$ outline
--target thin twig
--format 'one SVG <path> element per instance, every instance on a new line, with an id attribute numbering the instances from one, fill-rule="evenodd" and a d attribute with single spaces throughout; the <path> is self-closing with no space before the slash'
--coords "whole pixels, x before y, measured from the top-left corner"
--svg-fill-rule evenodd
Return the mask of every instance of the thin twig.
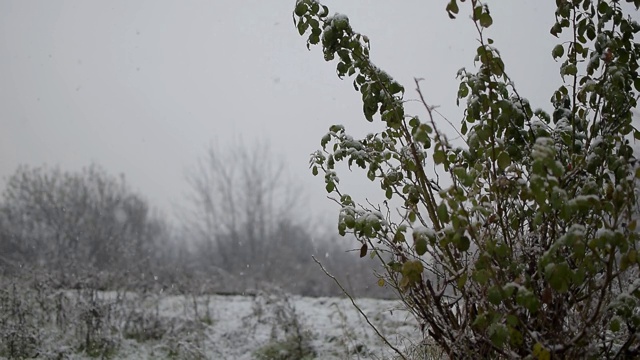
<path id="1" fill-rule="evenodd" d="M 403 360 L 407 360 L 407 359 L 402 352 L 389 342 L 385 336 L 381 334 L 374 324 L 372 324 L 368 317 L 356 303 L 352 296 L 348 293 L 337 279 L 326 270 L 322 263 L 317 260 L 314 255 L 312 256 L 313 260 L 317 263 L 325 274 L 329 277 L 339 286 L 342 291 L 350 300 L 352 304 L 364 318 L 368 324 L 385 343 L 388 346 L 398 354 Z"/>

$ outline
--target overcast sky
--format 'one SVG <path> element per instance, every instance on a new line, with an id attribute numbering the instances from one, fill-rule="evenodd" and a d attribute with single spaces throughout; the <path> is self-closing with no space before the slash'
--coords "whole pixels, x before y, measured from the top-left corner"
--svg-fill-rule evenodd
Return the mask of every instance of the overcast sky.
<path id="1" fill-rule="evenodd" d="M 185 169 L 193 167 L 210 143 L 223 147 L 239 142 L 270 141 L 273 151 L 286 159 L 290 176 L 304 187 L 303 205 L 319 217 L 332 216 L 336 207 L 325 198 L 323 178 L 313 178 L 308 169 L 309 154 L 319 146 L 319 140 L 331 124 L 340 123 L 360 136 L 380 129 L 380 124 L 368 124 L 362 116 L 360 98 L 349 80 L 340 81 L 335 74 L 335 64 L 324 63 L 319 48 L 308 52 L 291 19 L 295 0 L 121 1 L 44 1 L 4 0 L 0 4 L 0 174 L 4 182 L 19 164 L 56 166 L 73 171 L 95 162 L 114 175 L 124 173 L 130 186 L 144 195 L 151 204 L 171 216 L 176 205 L 183 204 L 188 185 L 184 179 Z M 347 13 L 354 28 L 372 39 L 372 59 L 407 87 L 407 98 L 415 98 L 413 77 L 425 78 L 423 90 L 429 102 L 441 105 L 440 111 L 458 126 L 463 112 L 454 104 L 458 83 L 455 76 L 459 68 L 471 66 L 477 44 L 475 31 L 467 17 L 466 2 L 461 19 L 450 20 L 444 10 L 447 1 L 406 0 L 400 1 L 326 0 L 332 12 Z M 534 107 L 549 109 L 549 97 L 561 81 L 550 53 L 557 40 L 548 33 L 554 21 L 552 1 L 490 1 L 495 24 L 489 29 L 521 94 L 529 98 Z M 362 198 L 380 186 L 367 186 L 343 176 L 348 191 Z M 423 116 L 421 109 L 414 106 L 409 109 Z"/>

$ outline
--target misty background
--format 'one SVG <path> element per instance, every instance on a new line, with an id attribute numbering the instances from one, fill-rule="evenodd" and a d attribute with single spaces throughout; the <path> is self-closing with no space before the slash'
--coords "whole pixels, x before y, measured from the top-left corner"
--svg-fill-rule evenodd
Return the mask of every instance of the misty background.
<path id="1" fill-rule="evenodd" d="M 0 3 L 0 127 L 0 175 L 4 180 L 21 164 L 39 165 L 48 164 L 71 170 L 96 162 L 113 174 L 125 174 L 128 182 L 168 216 L 175 217 L 175 209 L 185 204 L 187 185 L 184 175 L 212 143 L 223 148 L 238 142 L 269 141 L 274 153 L 286 160 L 289 175 L 301 185 L 308 211 L 334 223 L 335 206 L 325 198 L 321 178 L 312 178 L 308 169 L 309 154 L 319 147 L 319 140 L 331 124 L 342 123 L 358 135 L 378 130 L 381 125 L 364 122 L 359 99 L 350 82 L 336 79 L 334 66 L 324 62 L 319 49 L 308 50 L 292 23 L 292 1 L 132 1 L 4 1 Z M 458 126 L 463 110 L 455 105 L 457 69 L 472 66 L 477 37 L 470 21 L 448 19 L 444 10 L 445 3 L 420 1 L 380 2 L 354 0 L 325 2 L 333 11 L 348 14 L 355 29 L 371 37 L 373 60 L 407 87 L 407 98 L 414 98 L 413 77 L 424 78 L 423 89 L 430 103 L 441 105 L 439 111 Z M 535 106 L 549 107 L 548 97 L 561 80 L 550 52 L 555 42 L 548 30 L 553 23 L 553 5 L 534 0 L 504 3 L 494 9 L 495 26 L 490 29 L 516 83 Z M 356 192 L 365 185 L 361 198 L 375 191 L 378 185 L 357 184 Z M 529 54 L 549 53 L 548 57 L 536 56 L 532 65 Z M 525 46 L 519 39 L 524 36 L 532 40 Z M 540 72 L 530 74 L 531 65 Z"/>

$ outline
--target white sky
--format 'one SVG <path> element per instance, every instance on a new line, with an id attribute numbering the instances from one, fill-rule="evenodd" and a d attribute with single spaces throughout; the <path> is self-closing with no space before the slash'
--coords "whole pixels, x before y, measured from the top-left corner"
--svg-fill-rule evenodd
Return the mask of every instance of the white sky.
<path id="1" fill-rule="evenodd" d="M 175 206 L 183 203 L 188 187 L 183 175 L 212 142 L 226 147 L 241 137 L 246 144 L 258 139 L 270 141 L 273 150 L 286 158 L 291 176 L 305 187 L 304 206 L 320 217 L 334 218 L 335 206 L 325 199 L 323 177 L 313 178 L 308 169 L 308 159 L 331 124 L 340 123 L 360 136 L 380 129 L 380 124 L 367 124 L 361 113 L 360 94 L 354 91 L 350 80 L 340 81 L 335 74 L 335 64 L 324 63 L 319 49 L 308 52 L 291 19 L 295 0 L 122 1 L 44 1 L 4 0 L 0 2 L 0 172 L 3 183 L 19 164 L 59 166 L 72 171 L 95 162 L 114 175 L 124 173 L 130 186 L 144 195 L 151 204 L 170 216 Z M 461 66 L 471 67 L 477 44 L 475 31 L 467 17 L 468 1 L 459 20 L 449 20 L 444 9 L 447 1 L 396 1 L 334 0 L 325 2 L 333 12 L 348 14 L 355 29 L 371 37 L 373 61 L 406 86 L 408 98 L 415 98 L 413 77 L 425 78 L 423 90 L 430 103 L 442 105 L 439 110 L 458 126 L 463 111 L 454 105 L 458 83 L 454 77 Z M 550 53 L 557 40 L 548 33 L 554 21 L 553 1 L 490 1 L 494 22 L 487 35 L 495 41 L 519 90 L 534 106 L 549 109 L 549 98 L 561 80 Z M 368 186 L 342 175 L 348 191 L 362 198 L 379 190 L 379 185 Z M 409 108 L 423 115 L 419 107 Z"/>

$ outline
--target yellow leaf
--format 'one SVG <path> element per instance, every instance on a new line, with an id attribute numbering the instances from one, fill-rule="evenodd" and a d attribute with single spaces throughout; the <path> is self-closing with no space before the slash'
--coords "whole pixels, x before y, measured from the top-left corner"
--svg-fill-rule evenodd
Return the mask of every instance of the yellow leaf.
<path id="1" fill-rule="evenodd" d="M 536 359 L 541 360 L 550 360 L 551 356 L 550 357 L 550 352 L 546 349 L 544 347 L 541 343 L 536 343 L 533 347 L 533 354 Z"/>

